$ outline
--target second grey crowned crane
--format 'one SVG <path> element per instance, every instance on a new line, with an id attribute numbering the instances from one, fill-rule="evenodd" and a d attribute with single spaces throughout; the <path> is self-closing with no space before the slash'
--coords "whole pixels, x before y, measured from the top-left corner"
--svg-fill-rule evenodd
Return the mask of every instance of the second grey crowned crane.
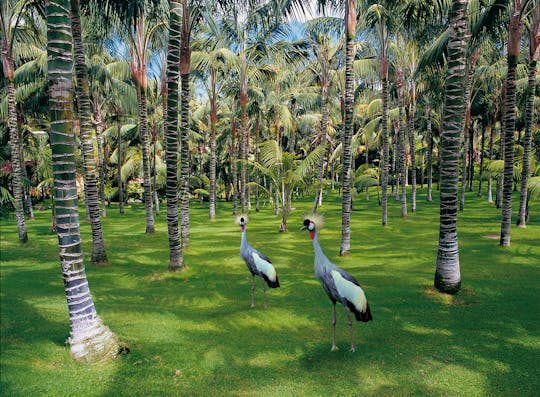
<path id="1" fill-rule="evenodd" d="M 279 281 L 276 271 L 269 258 L 268 258 L 260 252 L 252 247 L 247 241 L 246 234 L 246 227 L 247 219 L 242 216 L 238 222 L 242 232 L 240 251 L 240 256 L 245 262 L 252 276 L 251 299 L 251 308 L 255 307 L 254 295 L 255 287 L 255 277 L 256 275 L 260 276 L 263 281 L 264 307 L 267 308 L 266 289 L 265 283 L 271 288 L 276 288 L 280 287 Z"/>
<path id="2" fill-rule="evenodd" d="M 318 242 L 318 232 L 314 221 L 306 218 L 301 230 L 308 230 L 314 246 L 315 256 L 315 275 L 321 281 L 323 288 L 333 304 L 333 328 L 332 351 L 338 349 L 336 345 L 336 302 L 339 301 L 347 310 L 347 316 L 351 341 L 351 352 L 355 352 L 355 346 L 353 337 L 352 324 L 349 311 L 353 313 L 357 321 L 367 322 L 372 320 L 372 316 L 368 302 L 364 292 L 355 278 L 345 271 L 332 263 L 324 254 Z"/>

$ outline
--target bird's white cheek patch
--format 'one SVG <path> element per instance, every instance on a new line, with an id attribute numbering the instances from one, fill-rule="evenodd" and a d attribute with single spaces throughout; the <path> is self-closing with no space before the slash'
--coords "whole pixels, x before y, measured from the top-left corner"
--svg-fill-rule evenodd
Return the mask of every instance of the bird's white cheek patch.
<path id="1" fill-rule="evenodd" d="M 332 270 L 331 274 L 335 284 L 337 290 L 339 295 L 346 298 L 349 301 L 354 304 L 355 307 L 362 312 L 366 310 L 367 302 L 365 295 L 362 289 L 357 285 L 345 279 L 338 271 Z"/>

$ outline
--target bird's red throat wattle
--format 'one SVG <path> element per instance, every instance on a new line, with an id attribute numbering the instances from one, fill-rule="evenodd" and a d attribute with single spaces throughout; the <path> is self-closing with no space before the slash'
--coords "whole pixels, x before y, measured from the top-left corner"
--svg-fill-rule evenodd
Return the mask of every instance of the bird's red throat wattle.
<path id="1" fill-rule="evenodd" d="M 316 233 L 312 230 L 308 231 L 310 232 L 310 237 L 313 241 L 315 234 Z"/>

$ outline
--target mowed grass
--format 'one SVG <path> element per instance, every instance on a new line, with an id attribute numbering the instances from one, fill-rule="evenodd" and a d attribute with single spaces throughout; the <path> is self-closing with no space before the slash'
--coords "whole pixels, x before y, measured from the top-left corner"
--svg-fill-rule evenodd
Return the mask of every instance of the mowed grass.
<path id="1" fill-rule="evenodd" d="M 282 288 L 268 291 L 269 309 L 262 308 L 262 291 L 258 282 L 255 309 L 250 309 L 250 275 L 239 255 L 240 234 L 227 203 L 220 203 L 216 222 L 207 221 L 207 206 L 191 203 L 191 246 L 184 254 L 188 269 L 181 273 L 167 273 L 168 251 L 165 205 L 156 220 L 156 234 L 145 235 L 144 207 L 138 204 L 128 207 L 123 217 L 113 205 L 103 222 L 110 267 L 90 266 L 90 228 L 81 215 L 87 274 L 97 310 L 103 320 L 132 351 L 111 362 L 84 364 L 72 361 L 65 342 L 69 334 L 69 322 L 58 257 L 57 236 L 50 233 L 50 211 L 37 211 L 36 220 L 27 222 L 30 243 L 18 245 L 15 220 L 1 220 L 1 396 L 9 396 L 503 396 L 538 396 L 540 392 L 540 311 L 538 293 L 540 274 L 540 213 L 535 202 L 531 209 L 531 223 L 525 230 L 512 226 L 511 248 L 500 248 L 498 239 L 487 238 L 500 232 L 500 210 L 468 193 L 465 211 L 459 214 L 459 237 L 462 289 L 456 296 L 441 295 L 432 289 L 438 241 L 438 202 L 426 203 L 424 191 L 419 192 L 417 212 L 401 220 L 399 203 L 390 198 L 388 227 L 380 227 L 380 209 L 373 194 L 370 202 L 364 201 L 363 194 L 355 200 L 351 223 L 352 255 L 339 258 L 341 204 L 334 194 L 326 198 L 322 210 L 327 225 L 320 233 L 320 242 L 328 257 L 355 276 L 363 286 L 371 306 L 374 322 L 353 324 L 358 350 L 350 354 L 346 315 L 340 306 L 338 312 L 338 352 L 331 352 L 331 305 L 313 273 L 313 249 L 307 233 L 298 231 L 312 202 L 309 198 L 298 200 L 289 221 L 289 233 L 278 233 L 279 219 L 268 205 L 249 214 L 248 241 L 271 258 L 278 272 Z"/>

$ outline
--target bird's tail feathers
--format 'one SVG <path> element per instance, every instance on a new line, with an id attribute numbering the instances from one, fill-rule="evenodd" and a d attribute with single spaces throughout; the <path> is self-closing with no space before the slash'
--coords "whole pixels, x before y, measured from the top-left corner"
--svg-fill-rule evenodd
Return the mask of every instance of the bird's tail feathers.
<path id="1" fill-rule="evenodd" d="M 347 301 L 347 306 L 352 313 L 354 313 L 355 317 L 357 321 L 366 322 L 371 321 L 373 320 L 369 304 L 370 303 L 366 302 L 366 309 L 363 311 L 358 310 L 354 304 L 348 300 Z"/>
<path id="2" fill-rule="evenodd" d="M 280 287 L 280 286 L 277 274 L 274 281 L 270 280 L 267 275 L 261 272 L 261 275 L 264 280 L 270 288 L 276 288 Z"/>

